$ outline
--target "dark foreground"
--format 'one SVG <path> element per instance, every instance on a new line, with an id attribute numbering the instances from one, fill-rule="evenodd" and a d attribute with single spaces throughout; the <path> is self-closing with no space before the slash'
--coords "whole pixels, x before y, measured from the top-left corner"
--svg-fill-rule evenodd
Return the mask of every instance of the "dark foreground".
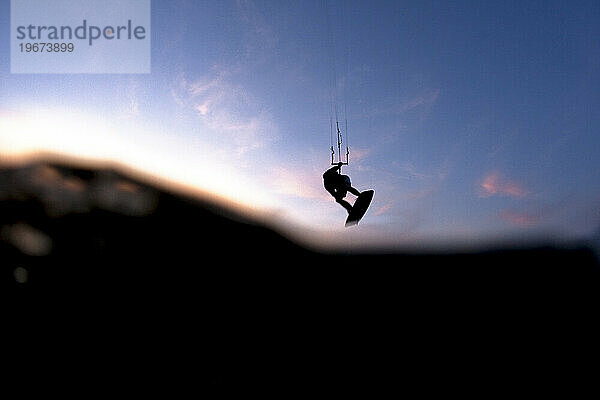
<path id="1" fill-rule="evenodd" d="M 257 225 L 213 204 L 172 194 L 112 171 L 68 168 L 60 165 L 34 164 L 0 171 L 1 282 L 5 308 L 4 362 L 11 385 L 26 393 L 33 390 L 49 393 L 173 396 L 238 392 L 284 397 L 292 395 L 335 396 L 344 393 L 374 396 L 391 390 L 393 395 L 473 395 L 538 393 L 542 390 L 575 392 L 597 377 L 597 328 L 600 275 L 595 254 L 586 247 L 563 249 L 544 246 L 534 249 L 456 255 L 348 254 L 320 254 L 304 249 L 266 227 Z"/>

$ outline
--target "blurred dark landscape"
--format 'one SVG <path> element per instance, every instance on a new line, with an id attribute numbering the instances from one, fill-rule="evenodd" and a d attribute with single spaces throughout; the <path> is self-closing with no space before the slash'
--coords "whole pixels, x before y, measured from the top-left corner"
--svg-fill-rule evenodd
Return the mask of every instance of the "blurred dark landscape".
<path id="1" fill-rule="evenodd" d="M 595 368 L 579 368 L 586 359 L 596 365 L 597 327 L 600 274 L 596 253 L 583 244 L 561 249 L 544 243 L 530 249 L 494 249 L 483 253 L 431 254 L 399 254 L 393 251 L 375 254 L 321 253 L 299 246 L 275 230 L 209 201 L 177 194 L 111 169 L 77 168 L 56 163 L 36 162 L 0 170 L 0 249 L 2 260 L 2 289 L 6 311 L 5 334 L 6 364 L 23 382 L 20 386 L 61 390 L 74 384 L 87 388 L 81 394 L 104 392 L 128 394 L 225 393 L 232 391 L 273 391 L 280 394 L 397 391 L 418 390 L 422 393 L 515 393 L 510 389 L 522 384 L 559 388 L 567 375 L 575 374 L 582 382 L 596 374 Z"/>

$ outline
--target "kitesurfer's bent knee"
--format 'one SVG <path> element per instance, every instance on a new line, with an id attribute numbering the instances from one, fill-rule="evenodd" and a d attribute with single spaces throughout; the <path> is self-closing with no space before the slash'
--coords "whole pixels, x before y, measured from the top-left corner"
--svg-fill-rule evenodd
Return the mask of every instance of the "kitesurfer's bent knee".
<path id="1" fill-rule="evenodd" d="M 343 206 L 347 211 L 349 214 L 352 209 L 352 206 L 346 201 L 339 197 L 337 197 L 336 200 L 336 202 Z"/>
<path id="2" fill-rule="evenodd" d="M 348 187 L 347 190 L 351 193 L 357 196 L 358 196 L 362 193 L 356 189 L 352 187 Z"/>

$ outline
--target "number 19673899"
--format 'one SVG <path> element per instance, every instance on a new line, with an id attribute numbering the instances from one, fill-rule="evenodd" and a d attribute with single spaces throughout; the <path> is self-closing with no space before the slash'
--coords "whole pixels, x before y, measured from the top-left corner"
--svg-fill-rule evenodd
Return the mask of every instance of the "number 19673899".
<path id="1" fill-rule="evenodd" d="M 20 43 L 19 46 L 21 52 L 32 52 L 36 53 L 41 52 L 74 52 L 74 43 L 45 43 L 41 42 L 39 43 Z"/>

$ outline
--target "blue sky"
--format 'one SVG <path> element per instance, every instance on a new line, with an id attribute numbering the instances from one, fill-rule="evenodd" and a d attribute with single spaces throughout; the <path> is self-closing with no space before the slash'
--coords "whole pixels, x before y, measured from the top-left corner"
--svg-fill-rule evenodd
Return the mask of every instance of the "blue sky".
<path id="1" fill-rule="evenodd" d="M 540 238 L 575 239 L 589 236 L 600 227 L 600 112 L 600 6 L 599 2 L 507 1 L 218 1 L 151 1 L 152 74 L 10 74 L 10 1 L 0 1 L 1 40 L 0 45 L 0 154 L 8 155 L 40 150 L 116 161 L 228 199 L 297 236 L 340 246 L 381 245 L 420 246 L 461 245 Z M 329 165 L 331 94 L 335 94 L 342 119 L 346 108 L 351 164 L 343 169 L 358 190 L 375 189 L 373 204 L 360 225 L 344 229 L 345 212 L 322 188 L 321 175 Z"/>

